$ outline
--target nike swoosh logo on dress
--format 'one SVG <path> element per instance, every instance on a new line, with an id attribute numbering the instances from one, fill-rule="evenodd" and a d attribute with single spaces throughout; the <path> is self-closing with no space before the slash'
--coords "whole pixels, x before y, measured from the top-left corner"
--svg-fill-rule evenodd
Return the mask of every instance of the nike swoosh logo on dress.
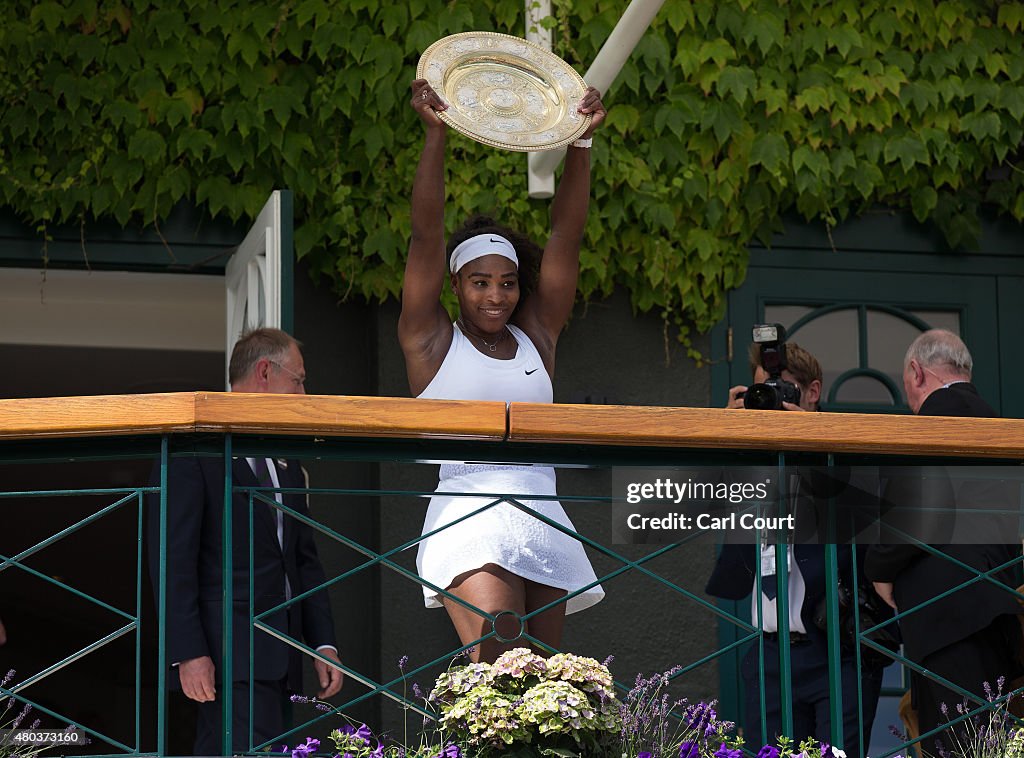
<path id="1" fill-rule="evenodd" d="M 525 374 L 528 375 L 530 375 L 538 370 L 540 370 L 536 368 L 532 370 L 525 370 Z"/>

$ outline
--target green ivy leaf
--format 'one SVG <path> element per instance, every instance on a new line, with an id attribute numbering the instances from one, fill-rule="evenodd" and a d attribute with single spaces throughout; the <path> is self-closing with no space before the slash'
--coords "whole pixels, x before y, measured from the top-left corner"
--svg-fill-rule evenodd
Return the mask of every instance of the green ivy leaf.
<path id="1" fill-rule="evenodd" d="M 887 163 L 899 161 L 904 171 L 908 171 L 917 163 L 927 165 L 930 159 L 927 149 L 921 140 L 915 136 L 909 134 L 891 139 L 885 144 L 884 156 Z"/>
<path id="2" fill-rule="evenodd" d="M 798 94 L 794 101 L 796 107 L 807 110 L 812 115 L 820 110 L 823 111 L 828 111 L 832 105 L 833 101 L 830 93 L 825 87 L 819 86 L 813 86 L 805 89 Z"/>
<path id="3" fill-rule="evenodd" d="M 748 164 L 751 168 L 757 165 L 762 165 L 765 169 L 774 174 L 779 173 L 782 168 L 789 163 L 790 157 L 789 149 L 786 139 L 779 134 L 771 132 L 759 134 L 755 139 L 751 149 Z"/>
<path id="4" fill-rule="evenodd" d="M 775 47 L 782 47 L 786 36 L 784 20 L 769 12 L 763 12 L 748 15 L 740 38 L 749 43 L 753 39 L 762 55 L 768 55 Z"/>
<path id="5" fill-rule="evenodd" d="M 997 24 L 1005 28 L 1011 32 L 1015 32 L 1019 30 L 1024 30 L 1024 5 L 1017 3 L 1000 3 L 997 13 Z"/>
<path id="6" fill-rule="evenodd" d="M 1001 122 L 997 113 L 990 112 L 966 114 L 961 121 L 961 130 L 970 133 L 973 138 L 979 141 L 987 139 L 996 139 L 1001 131 Z"/>
<path id="7" fill-rule="evenodd" d="M 1020 122 L 1024 117 L 1024 86 L 1004 84 L 1000 89 L 997 101 L 997 106 L 1009 112 L 1014 121 Z"/>
<path id="8" fill-rule="evenodd" d="M 756 76 L 752 70 L 745 66 L 738 67 L 728 66 L 720 75 L 717 82 L 717 91 L 720 98 L 732 97 L 740 106 L 744 105 L 748 97 L 755 89 L 757 85 Z"/>
<path id="9" fill-rule="evenodd" d="M 386 227 L 379 227 L 367 236 L 364 248 L 365 253 L 371 255 L 378 255 L 384 263 L 391 264 L 396 261 L 403 246 L 403 241 L 394 231 Z"/>
<path id="10" fill-rule="evenodd" d="M 911 200 L 913 214 L 918 221 L 923 223 L 935 208 L 937 204 L 938 194 L 935 189 L 929 186 L 924 186 L 917 189 L 912 193 Z"/>
<path id="11" fill-rule="evenodd" d="M 132 159 L 140 159 L 148 165 L 152 165 L 162 162 L 165 158 L 166 144 L 163 138 L 158 132 L 147 129 L 140 129 L 134 133 L 128 143 L 128 157 Z"/>

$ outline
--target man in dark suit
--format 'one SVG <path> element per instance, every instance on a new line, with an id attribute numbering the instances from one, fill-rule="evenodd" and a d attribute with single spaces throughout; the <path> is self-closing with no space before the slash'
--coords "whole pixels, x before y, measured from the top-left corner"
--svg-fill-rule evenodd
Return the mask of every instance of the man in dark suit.
<path id="1" fill-rule="evenodd" d="M 741 663 L 745 708 L 743 727 L 748 746 L 771 742 L 782 733 L 780 690 L 779 644 L 789 644 L 792 690 L 793 734 L 784 735 L 799 741 L 809 736 L 831 743 L 830 689 L 827 635 L 815 622 L 815 616 L 825 599 L 827 577 L 825 548 L 815 536 L 815 544 L 795 544 L 790 547 L 789 600 L 789 638 L 780 640 L 777 621 L 774 546 L 725 544 L 722 548 L 705 591 L 714 596 L 738 601 L 751 595 L 759 569 L 762 575 L 761 615 L 764 633 L 764 702 L 760 694 L 757 644 L 749 649 Z M 845 749 L 851 754 L 864 754 L 876 710 L 882 679 L 882 670 L 879 660 L 865 658 L 860 678 L 863 695 L 863 733 L 858 709 L 856 660 L 852 646 L 843 650 L 841 664 L 844 733 Z M 787 411 L 817 411 L 822 389 L 822 371 L 818 359 L 795 343 L 786 343 L 787 369 L 782 371 L 781 378 L 800 388 L 800 404 L 785 403 Z M 791 492 L 799 510 L 797 515 L 815 513 L 815 495 L 809 479 L 795 476 Z M 837 559 L 842 584 L 851 590 L 857 586 L 852 575 L 852 547 L 839 545 Z M 761 364 L 759 352 L 754 344 L 749 356 L 755 384 L 769 378 Z M 745 386 L 732 387 L 727 408 L 742 408 Z M 765 710 L 767 734 L 761 735 L 761 707 Z M 757 623 L 757 605 L 752 605 L 753 624 Z M 804 534 L 806 524 L 798 524 L 797 530 Z"/>
<path id="2" fill-rule="evenodd" d="M 222 703 L 217 697 L 223 650 L 222 572 L 224 469 L 222 458 L 174 457 L 169 464 L 167 498 L 167 652 L 171 685 L 198 703 L 195 755 L 222 755 Z M 249 494 L 237 491 L 232 495 L 233 519 L 233 748 L 236 753 L 249 751 L 249 693 L 253 690 L 252 747 L 283 734 L 287 690 L 301 690 L 301 653 L 258 628 L 253 633 L 252 677 L 249 671 Z M 325 579 L 310 529 L 267 503 L 255 499 L 253 506 L 252 558 L 253 614 L 259 614 L 322 583 Z M 233 392 L 304 394 L 305 369 L 298 342 L 281 330 L 263 328 L 244 334 L 234 346 L 228 374 Z M 326 593 L 317 593 L 264 620 L 268 625 L 308 644 L 325 657 L 338 661 L 333 625 Z M 237 458 L 231 462 L 234 487 L 304 488 L 307 484 L 299 462 L 291 460 Z M 339 692 L 343 679 L 341 670 L 320 660 L 314 661 L 323 699 Z M 151 574 L 155 584 L 158 580 L 158 495 L 149 497 Z M 278 494 L 278 502 L 301 513 L 308 512 L 303 494 Z"/>
<path id="3" fill-rule="evenodd" d="M 1009 680 L 1020 673 L 1021 632 L 1017 616 L 1020 609 L 1013 595 L 989 582 L 983 581 L 969 585 L 899 620 L 906 657 L 933 673 L 984 698 L 983 683 L 988 682 L 994 690 L 1000 675 Z M 909 347 L 904 362 L 904 386 L 909 406 L 917 415 L 972 417 L 993 417 L 997 415 L 971 383 L 973 361 L 964 343 L 953 332 L 933 330 L 921 334 Z M 894 609 L 908 610 L 970 580 L 975 574 L 914 544 L 881 544 L 870 547 L 864 568 L 879 594 Z M 927 493 L 908 491 L 908 481 L 895 481 L 886 489 L 884 499 L 894 506 L 933 508 L 936 503 L 962 505 L 981 491 L 990 508 L 1005 496 L 997 487 L 961 487 L 954 500 L 953 482 L 945 482 L 946 493 L 932 481 L 919 484 L 930 488 Z M 940 709 L 945 703 L 953 719 L 964 696 L 917 672 L 912 675 L 911 692 L 921 735 L 947 722 Z M 1015 530 L 1007 536 L 1013 544 L 950 544 L 935 546 L 952 559 L 984 572 L 1019 557 L 1021 545 Z M 993 576 L 1012 590 L 1018 585 L 1019 565 Z M 937 735 L 947 752 L 953 745 L 947 732 Z M 934 527 L 936 515 L 923 512 L 923 523 Z M 923 744 L 930 753 L 931 740 Z"/>

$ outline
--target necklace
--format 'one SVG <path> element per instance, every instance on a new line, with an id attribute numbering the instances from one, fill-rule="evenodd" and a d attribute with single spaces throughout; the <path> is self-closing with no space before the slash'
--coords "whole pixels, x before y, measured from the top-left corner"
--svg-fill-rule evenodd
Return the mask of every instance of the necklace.
<path id="1" fill-rule="evenodd" d="M 487 342 L 482 336 L 474 334 L 468 330 L 460 318 L 459 323 L 460 327 L 465 334 L 479 338 L 481 341 L 487 348 L 491 352 L 496 352 L 498 345 L 504 338 L 507 331 L 507 327 L 504 328 L 494 342 L 492 343 Z"/>

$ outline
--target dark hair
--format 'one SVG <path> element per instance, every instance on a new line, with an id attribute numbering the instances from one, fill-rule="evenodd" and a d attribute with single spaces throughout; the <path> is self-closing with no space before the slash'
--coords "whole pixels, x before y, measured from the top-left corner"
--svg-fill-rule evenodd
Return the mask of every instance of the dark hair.
<path id="1" fill-rule="evenodd" d="M 301 343 L 282 330 L 264 327 L 243 333 L 234 346 L 229 364 L 229 383 L 234 384 L 246 377 L 261 358 L 272 360 L 281 360 L 292 346 L 301 347 Z"/>
<path id="2" fill-rule="evenodd" d="M 476 215 L 467 220 L 461 227 L 454 231 L 448 241 L 446 251 L 449 263 L 454 249 L 465 240 L 477 235 L 494 233 L 502 236 L 509 240 L 515 249 L 518 260 L 519 285 L 521 293 L 520 304 L 535 290 L 539 275 L 539 269 L 543 251 L 541 247 L 524 235 L 508 227 L 496 223 L 493 218 L 483 215 Z"/>

